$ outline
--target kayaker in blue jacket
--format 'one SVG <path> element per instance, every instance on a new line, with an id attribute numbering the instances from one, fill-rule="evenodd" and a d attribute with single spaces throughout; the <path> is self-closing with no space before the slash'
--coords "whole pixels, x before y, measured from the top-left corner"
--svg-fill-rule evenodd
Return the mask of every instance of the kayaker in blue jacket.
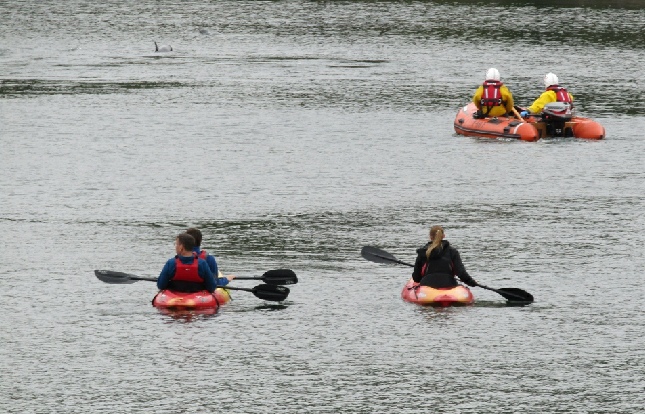
<path id="1" fill-rule="evenodd" d="M 215 257 L 211 255 L 207 252 L 205 250 L 201 250 L 200 246 L 202 241 L 202 233 L 199 229 L 195 228 L 190 228 L 186 230 L 186 233 L 191 235 L 195 240 L 195 246 L 192 250 L 197 253 L 198 257 L 205 260 L 214 276 L 218 276 L 218 266 Z"/>
<path id="2" fill-rule="evenodd" d="M 444 229 L 440 226 L 436 225 L 430 228 L 430 242 L 423 247 L 417 250 L 417 256 L 412 277 L 414 281 L 424 286 L 428 286 L 434 288 L 446 288 L 458 286 L 455 276 L 469 286 L 477 286 L 477 282 L 468 274 L 461 260 L 459 253 L 456 248 L 452 247 L 447 240 L 444 240 L 445 236 Z"/>
<path id="3" fill-rule="evenodd" d="M 182 233 L 177 236 L 175 242 L 175 247 L 177 255 L 167 261 L 162 270 L 157 281 L 157 286 L 160 290 L 165 289 L 170 289 L 185 292 L 193 292 L 201 290 L 206 290 L 212 293 L 218 287 L 227 285 L 229 281 L 234 279 L 235 275 L 222 278 L 215 278 L 206 261 L 197 257 L 197 254 L 193 252 L 195 244 L 195 239 L 190 234 Z"/>

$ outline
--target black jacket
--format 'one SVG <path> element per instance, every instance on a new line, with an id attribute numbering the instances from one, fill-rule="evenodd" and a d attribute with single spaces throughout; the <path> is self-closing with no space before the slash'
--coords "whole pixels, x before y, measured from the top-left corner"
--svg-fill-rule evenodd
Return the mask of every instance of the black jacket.
<path id="1" fill-rule="evenodd" d="M 417 256 L 412 277 L 415 282 L 419 282 L 423 285 L 438 288 L 451 287 L 459 285 L 454 276 L 458 276 L 464 283 L 470 286 L 476 286 L 476 283 L 466 270 L 462 262 L 458 251 L 447 242 L 449 241 L 443 240 L 440 248 L 436 248 L 432 251 L 429 260 L 426 256 L 426 251 L 430 243 L 417 250 Z"/>

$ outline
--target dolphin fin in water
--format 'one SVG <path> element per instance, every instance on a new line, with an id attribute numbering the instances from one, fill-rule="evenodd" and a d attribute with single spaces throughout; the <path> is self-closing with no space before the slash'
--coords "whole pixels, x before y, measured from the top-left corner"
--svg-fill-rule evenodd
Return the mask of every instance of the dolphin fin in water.
<path id="1" fill-rule="evenodd" d="M 155 52 L 168 52 L 173 51 L 173 50 L 172 46 L 168 45 L 166 45 L 158 46 L 157 42 L 155 41 L 154 40 L 155 48 Z"/>

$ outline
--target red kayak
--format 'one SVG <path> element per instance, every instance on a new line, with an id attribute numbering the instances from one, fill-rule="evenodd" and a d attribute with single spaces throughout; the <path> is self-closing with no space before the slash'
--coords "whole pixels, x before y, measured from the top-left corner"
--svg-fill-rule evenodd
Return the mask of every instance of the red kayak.
<path id="1" fill-rule="evenodd" d="M 219 307 L 224 304 L 229 302 L 231 298 L 227 289 L 223 288 L 217 288 L 213 294 L 205 290 L 191 293 L 174 291 L 168 289 L 159 291 L 152 301 L 152 305 L 158 308 L 178 310 L 213 310 L 215 313 Z"/>
<path id="2" fill-rule="evenodd" d="M 474 298 L 471 292 L 467 287 L 460 285 L 450 288 L 441 288 L 437 289 L 426 286 L 422 286 L 411 278 L 404 287 L 401 294 L 402 299 L 405 301 L 422 305 L 443 307 L 452 306 L 460 306 L 469 305 L 474 302 Z"/>

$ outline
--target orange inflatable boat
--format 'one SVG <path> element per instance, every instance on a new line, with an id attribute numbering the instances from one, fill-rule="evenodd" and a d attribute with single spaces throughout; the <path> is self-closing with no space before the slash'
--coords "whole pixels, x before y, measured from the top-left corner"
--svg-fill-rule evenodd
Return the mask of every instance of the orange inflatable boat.
<path id="1" fill-rule="evenodd" d="M 536 141 L 542 138 L 551 137 L 571 137 L 597 140 L 605 138 L 605 130 L 602 125 L 588 118 L 574 116 L 568 104 L 561 102 L 554 102 L 546 105 L 540 115 L 530 115 L 523 119 L 505 116 L 486 118 L 479 118 L 475 117 L 477 109 L 473 102 L 459 109 L 454 121 L 454 128 L 457 133 L 463 135 L 490 138 L 508 138 L 526 141 Z"/>

